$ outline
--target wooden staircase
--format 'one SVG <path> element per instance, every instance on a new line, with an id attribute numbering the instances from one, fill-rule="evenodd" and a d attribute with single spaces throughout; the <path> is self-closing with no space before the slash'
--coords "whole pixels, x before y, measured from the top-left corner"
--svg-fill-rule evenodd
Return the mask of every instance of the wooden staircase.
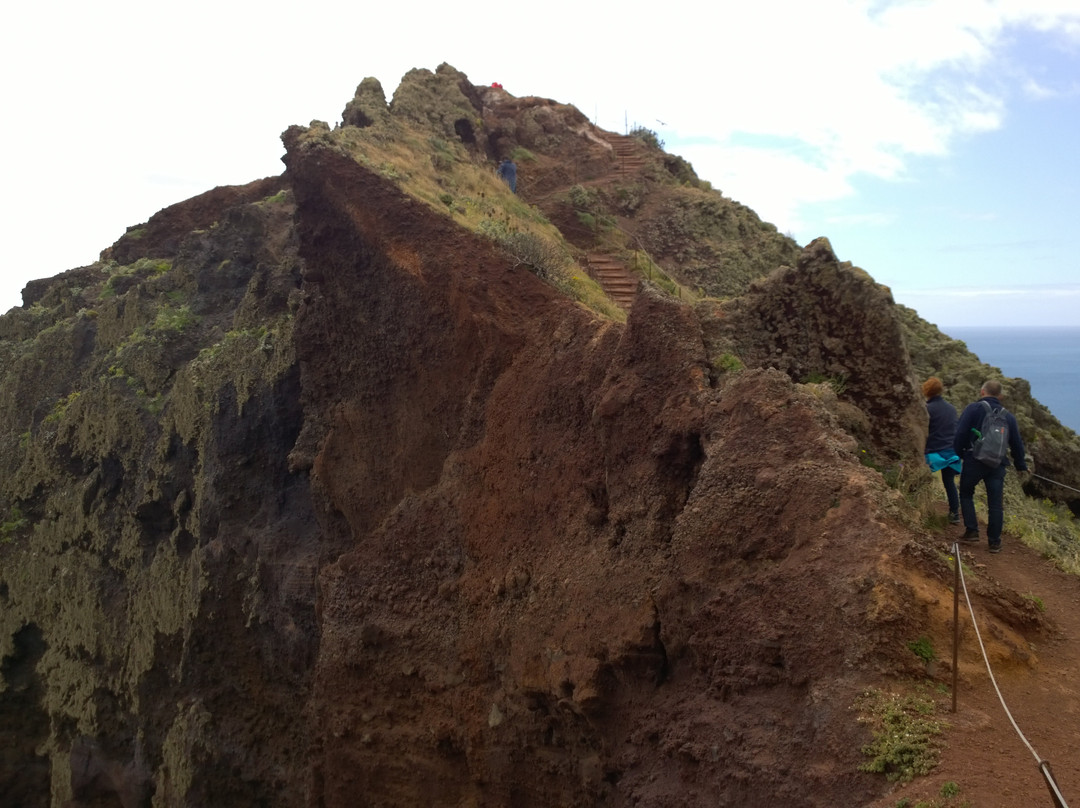
<path id="1" fill-rule="evenodd" d="M 639 173 L 646 164 L 646 159 L 644 153 L 644 146 L 635 138 L 608 132 L 602 132 L 603 137 L 612 147 L 616 160 L 616 172 L 621 176 Z"/>
<path id="2" fill-rule="evenodd" d="M 632 308 L 639 286 L 639 280 L 626 267 L 623 263 L 609 254 L 599 253 L 587 254 L 587 260 L 589 272 L 598 282 L 604 291 L 613 302 L 621 308 L 628 311 Z"/>

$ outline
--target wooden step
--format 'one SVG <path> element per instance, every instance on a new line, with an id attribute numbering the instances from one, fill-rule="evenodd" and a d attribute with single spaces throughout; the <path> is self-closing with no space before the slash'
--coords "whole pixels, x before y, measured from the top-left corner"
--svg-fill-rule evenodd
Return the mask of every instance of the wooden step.
<path id="1" fill-rule="evenodd" d="M 632 274 L 621 261 L 607 254 L 588 254 L 586 258 L 590 272 L 610 299 L 617 305 L 625 310 L 631 309 L 639 287 L 639 279 Z"/>

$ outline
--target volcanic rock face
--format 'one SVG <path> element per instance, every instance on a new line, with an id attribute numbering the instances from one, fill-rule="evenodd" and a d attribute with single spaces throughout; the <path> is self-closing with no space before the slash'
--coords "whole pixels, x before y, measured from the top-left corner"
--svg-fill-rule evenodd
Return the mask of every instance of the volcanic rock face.
<path id="1" fill-rule="evenodd" d="M 383 91 L 366 82 L 345 112 L 345 128 L 290 129 L 284 178 L 213 192 L 162 212 L 115 244 L 100 263 L 31 287 L 26 306 L 0 319 L 4 541 L 0 543 L 1 785 L 23 805 L 825 805 L 865 803 L 882 785 L 856 769 L 864 736 L 847 709 L 865 684 L 912 666 L 904 641 L 924 631 L 933 601 L 913 595 L 911 568 L 932 564 L 911 547 L 911 512 L 865 457 L 919 469 L 923 412 L 890 296 L 819 243 L 735 300 L 693 307 L 647 288 L 624 323 L 599 316 L 514 263 L 492 243 L 403 192 L 384 170 L 358 162 L 341 143 L 353 127 L 379 127 Z M 415 74 L 394 105 L 445 93 L 431 127 L 481 152 L 456 121 L 509 121 L 527 107 L 531 115 L 487 142 L 504 146 L 538 120 L 576 120 L 573 114 L 476 89 L 447 67 Z M 550 135 L 583 172 L 600 169 L 603 138 L 564 128 Z"/>
<path id="2" fill-rule="evenodd" d="M 313 766 L 319 797 L 328 805 L 350 805 L 361 792 L 375 804 L 590 804 L 605 798 L 660 800 L 657 778 L 699 783 L 704 802 L 742 804 L 763 789 L 803 796 L 812 784 L 754 762 L 766 739 L 751 730 L 764 703 L 783 693 L 772 714 L 782 747 L 817 764 L 855 756 L 858 744 L 849 729 L 817 730 L 819 702 L 850 697 L 853 666 L 881 650 L 861 621 L 870 591 L 861 582 L 890 533 L 871 521 L 878 500 L 888 500 L 879 477 L 857 462 L 855 441 L 840 431 L 821 399 L 774 371 L 748 373 L 714 389 L 701 325 L 690 308 L 651 294 L 639 299 L 626 326 L 600 322 L 524 271 L 511 271 L 491 248 L 399 195 L 390 184 L 327 148 L 291 150 L 286 162 L 297 200 L 301 250 L 307 266 L 321 268 L 297 323 L 305 401 L 305 441 L 317 446 L 310 479 L 333 543 L 352 546 L 320 575 L 320 648 L 311 705 L 316 737 Z M 807 614 L 838 613 L 848 628 L 802 626 Z M 836 574 L 804 562 L 829 553 L 853 561 Z"/>
<path id="3" fill-rule="evenodd" d="M 794 267 L 783 267 L 753 284 L 745 295 L 713 311 L 702 307 L 716 354 L 726 347 L 750 366 L 778 368 L 797 381 L 829 381 L 843 392 L 845 401 L 858 407 L 847 427 L 862 440 L 891 451 L 896 460 L 920 455 L 927 416 L 922 402 L 912 389 L 909 356 L 902 327 L 893 310 L 891 295 L 862 271 L 837 261 L 826 238 L 808 244 Z"/>
<path id="4" fill-rule="evenodd" d="M 3 319 L 4 423 L 10 428 L 3 453 L 4 496 L 9 504 L 0 587 L 4 688 L 0 701 L 16 705 L 31 695 L 46 733 L 22 737 L 26 754 L 5 765 L 3 777 L 35 796 L 24 805 L 98 804 L 110 794 L 126 805 L 145 804 L 151 793 L 158 804 L 215 804 L 234 795 L 240 804 L 280 791 L 297 803 L 303 788 L 282 781 L 283 762 L 306 744 L 296 692 L 305 692 L 317 643 L 313 606 L 320 539 L 305 480 L 289 472 L 286 458 L 302 423 L 289 298 L 299 279 L 290 203 L 273 201 L 230 207 L 236 198 L 268 187 L 259 182 L 249 189 L 225 189 L 162 214 L 145 227 L 155 256 L 121 268 L 107 262 L 67 274 Z M 174 253 L 167 247 L 194 210 L 214 228 L 189 233 Z M 43 769 L 45 788 L 25 781 Z"/>

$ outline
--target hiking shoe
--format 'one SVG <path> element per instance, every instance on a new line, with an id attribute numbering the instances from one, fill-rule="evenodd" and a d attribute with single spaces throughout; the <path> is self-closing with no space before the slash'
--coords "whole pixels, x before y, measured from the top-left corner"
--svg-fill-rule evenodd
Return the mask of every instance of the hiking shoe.
<path id="1" fill-rule="evenodd" d="M 995 544 L 989 544 L 989 552 L 995 554 L 1000 553 L 1002 549 L 1002 545 L 999 543 Z"/>
<path id="2" fill-rule="evenodd" d="M 980 537 L 978 531 L 969 529 L 960 537 L 960 541 L 969 542 L 978 542 Z"/>
<path id="3" fill-rule="evenodd" d="M 948 518 L 949 524 L 961 524 L 961 515 L 957 512 L 950 512 Z"/>

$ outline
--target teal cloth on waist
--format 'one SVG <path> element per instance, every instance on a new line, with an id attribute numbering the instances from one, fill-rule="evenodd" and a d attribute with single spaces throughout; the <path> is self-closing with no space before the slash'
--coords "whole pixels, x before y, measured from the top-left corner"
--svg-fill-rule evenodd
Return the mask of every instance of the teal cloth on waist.
<path id="1" fill-rule="evenodd" d="M 941 453 L 938 452 L 928 453 L 925 456 L 926 461 L 932 472 L 938 471 L 948 466 L 958 473 L 962 470 L 962 461 L 956 454 L 950 451 Z"/>

